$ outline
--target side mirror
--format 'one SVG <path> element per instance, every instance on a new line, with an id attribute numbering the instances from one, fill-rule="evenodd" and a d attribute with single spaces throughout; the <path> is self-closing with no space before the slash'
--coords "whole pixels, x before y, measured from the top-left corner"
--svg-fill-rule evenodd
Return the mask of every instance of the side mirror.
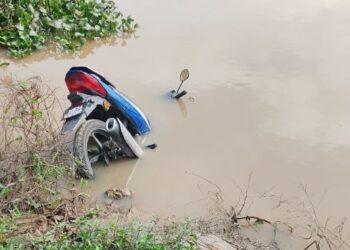
<path id="1" fill-rule="evenodd" d="M 183 82 L 189 78 L 189 70 L 187 69 L 185 69 L 181 71 L 180 76 L 180 81 Z"/>
<path id="2" fill-rule="evenodd" d="M 181 92 L 179 92 L 182 85 L 184 81 L 186 81 L 189 77 L 189 70 L 187 69 L 185 69 L 181 71 L 180 76 L 180 80 L 181 82 L 177 90 L 176 91 L 174 90 L 171 91 L 171 97 L 174 98 L 178 99 L 187 94 L 187 92 L 185 90 Z"/>

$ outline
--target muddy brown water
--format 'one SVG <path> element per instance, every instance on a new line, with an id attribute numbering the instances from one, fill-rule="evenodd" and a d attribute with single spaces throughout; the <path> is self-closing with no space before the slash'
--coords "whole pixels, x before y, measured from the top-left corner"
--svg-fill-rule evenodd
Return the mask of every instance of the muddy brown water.
<path id="1" fill-rule="evenodd" d="M 126 185 L 135 191 L 133 205 L 146 212 L 162 215 L 193 216 L 206 214 L 208 202 L 205 198 L 216 188 L 203 179 L 203 177 L 220 186 L 226 204 L 235 204 L 240 193 L 236 186 L 245 187 L 251 174 L 248 208 L 248 213 L 271 219 L 291 220 L 296 215 L 277 207 L 278 203 L 271 195 L 279 196 L 281 200 L 306 199 L 298 185 L 306 184 L 320 219 L 332 218 L 330 223 L 336 224 L 344 216 L 350 215 L 349 177 L 350 129 L 350 29 L 350 2 L 345 0 L 332 0 L 288 1 L 268 0 L 174 1 L 154 0 L 142 1 L 130 0 L 119 2 L 120 9 L 132 14 L 141 27 L 135 36 L 128 39 L 119 38 L 87 43 L 81 53 L 74 55 L 51 55 L 45 51 L 40 51 L 23 60 L 12 61 L 7 71 L 19 76 L 38 74 L 53 87 L 57 88 L 59 97 L 64 106 L 68 106 L 64 76 L 69 67 L 76 65 L 86 65 L 100 72 L 138 104 L 149 117 L 153 129 L 152 133 L 143 139 L 143 144 L 158 143 L 158 150 L 146 150 L 144 159 L 116 162 L 107 167 L 96 169 L 96 180 L 90 181 L 86 192 L 99 200 L 107 188 Z M 177 87 L 179 71 L 184 68 L 190 69 L 190 77 L 183 87 L 190 93 L 179 102 L 167 98 L 168 91 Z M 8 60 L 2 51 L 1 58 Z"/>

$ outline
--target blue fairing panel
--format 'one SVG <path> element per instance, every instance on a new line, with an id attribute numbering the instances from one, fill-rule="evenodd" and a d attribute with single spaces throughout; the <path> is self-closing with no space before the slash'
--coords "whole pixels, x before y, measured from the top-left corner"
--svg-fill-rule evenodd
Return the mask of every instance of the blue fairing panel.
<path id="1" fill-rule="evenodd" d="M 150 131 L 151 130 L 150 125 L 148 120 L 142 111 L 130 100 L 120 92 L 114 88 L 110 85 L 105 84 L 99 77 L 94 75 L 96 78 L 105 89 L 107 91 L 108 99 L 111 103 L 111 104 L 116 106 L 121 112 L 133 125 L 137 131 L 137 133 L 141 135 L 146 133 Z"/>

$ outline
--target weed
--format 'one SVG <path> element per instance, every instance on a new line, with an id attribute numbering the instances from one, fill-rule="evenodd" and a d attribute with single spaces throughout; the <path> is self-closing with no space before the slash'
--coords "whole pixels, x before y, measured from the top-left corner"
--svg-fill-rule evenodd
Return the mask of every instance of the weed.
<path id="1" fill-rule="evenodd" d="M 42 84 L 39 78 L 32 78 L 25 81 L 21 81 L 17 83 L 10 82 L 5 85 L 0 85 L 0 101 L 4 104 L 0 112 L 0 127 L 2 132 L 0 136 L 0 211 L 4 213 L 16 210 L 25 212 L 31 211 L 44 212 L 46 206 L 58 195 L 57 188 L 59 182 L 62 182 L 63 177 L 69 178 L 70 172 L 68 165 L 69 156 L 62 154 L 63 149 L 59 142 L 59 125 L 51 115 L 56 100 L 52 90 Z"/>
<path id="2" fill-rule="evenodd" d="M 8 233 L 13 231 L 16 229 L 16 225 L 15 224 L 10 216 L 3 216 L 1 217 L 0 218 L 0 245 L 4 244 L 7 238 Z"/>
<path id="3" fill-rule="evenodd" d="M 13 238 L 5 242 L 4 246 L 19 249 L 24 245 L 28 248 L 45 249 L 114 249 L 137 250 L 152 250 L 181 249 L 193 250 L 197 249 L 196 244 L 196 237 L 194 233 L 184 230 L 182 224 L 172 225 L 171 237 L 177 242 L 169 241 L 169 235 L 165 235 L 163 230 L 158 230 L 153 226 L 148 227 L 134 222 L 123 225 L 118 225 L 114 223 L 103 224 L 96 217 L 99 211 L 93 210 L 71 222 L 58 222 L 48 231 L 40 236 L 26 235 L 21 237 Z"/>

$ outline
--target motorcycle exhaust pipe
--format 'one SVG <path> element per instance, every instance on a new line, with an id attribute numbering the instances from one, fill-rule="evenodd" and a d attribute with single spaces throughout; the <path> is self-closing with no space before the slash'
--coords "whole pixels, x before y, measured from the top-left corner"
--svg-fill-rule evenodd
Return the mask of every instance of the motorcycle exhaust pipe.
<path id="1" fill-rule="evenodd" d="M 127 157 L 134 158 L 138 158 L 142 157 L 143 153 L 143 151 L 139 144 L 136 141 L 132 136 L 128 130 L 121 121 L 117 118 L 117 119 L 113 118 L 109 118 L 106 122 L 106 128 L 107 132 L 111 135 L 112 138 L 118 145 L 122 150 L 122 151 Z"/>

